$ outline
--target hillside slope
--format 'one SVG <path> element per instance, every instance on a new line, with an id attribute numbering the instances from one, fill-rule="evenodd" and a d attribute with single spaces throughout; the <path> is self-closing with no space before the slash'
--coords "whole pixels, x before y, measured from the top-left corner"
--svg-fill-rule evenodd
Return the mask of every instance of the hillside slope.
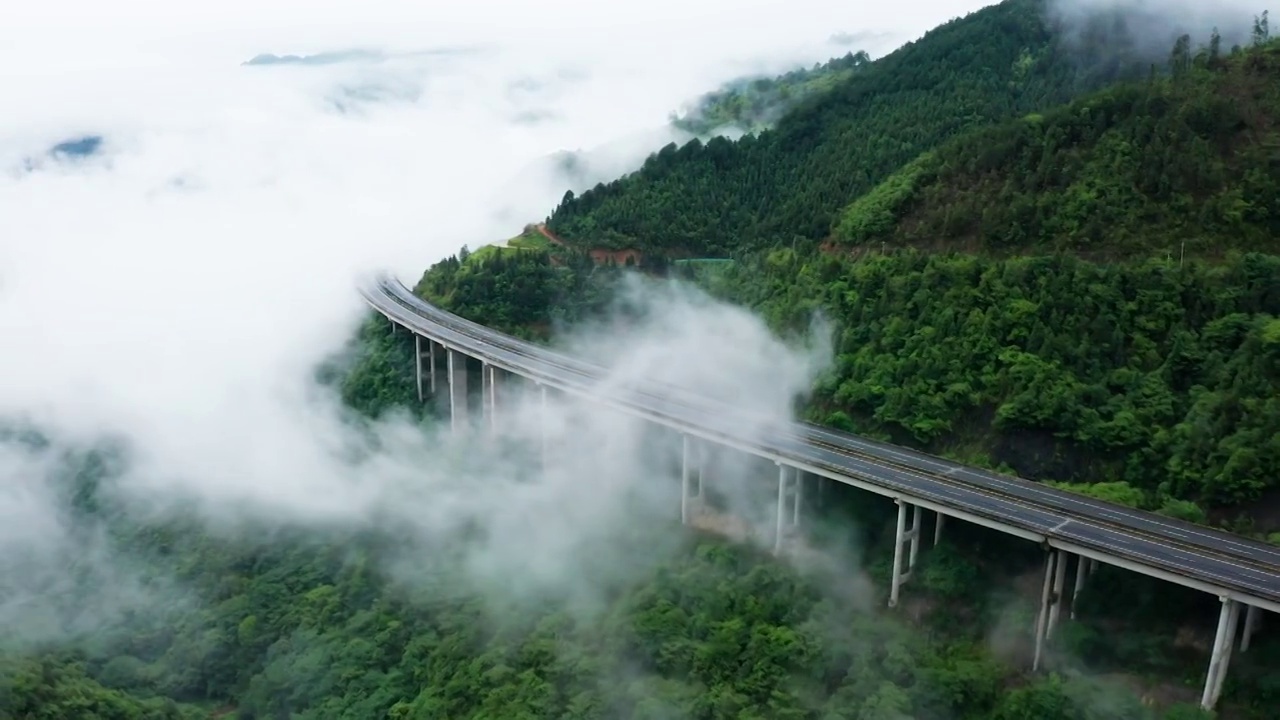
<path id="1" fill-rule="evenodd" d="M 854 73 L 836 87 L 799 104 L 771 130 L 733 142 L 722 138 L 662 148 L 635 173 L 577 196 L 569 192 L 547 221 L 551 229 L 566 240 L 599 246 L 662 249 L 691 254 L 723 254 L 754 243 L 826 236 L 839 210 L 916 156 L 959 132 L 1057 105 L 1117 77 L 1138 74 L 1138 64 L 1127 58 L 1124 39 L 1109 31 L 1086 35 L 1082 46 L 1068 51 L 1045 19 L 1044 0 L 1008 0 L 940 27 Z"/>
<path id="2" fill-rule="evenodd" d="M 865 52 L 850 53 L 813 67 L 797 69 L 774 78 L 745 78 L 729 83 L 717 90 L 701 96 L 686 114 L 671 117 L 673 126 L 695 135 L 705 136 L 724 128 L 735 128 L 744 132 L 759 132 L 772 125 L 790 108 L 804 99 L 830 90 L 871 60 Z"/>
<path id="3" fill-rule="evenodd" d="M 1104 257 L 1163 254 L 1217 254 L 1230 248 L 1280 252 L 1280 45 L 1272 44 L 1228 57 L 1187 59 L 1171 77 L 1117 86 L 1043 114 L 968 133 L 917 159 L 846 209 L 835 228 L 836 240 L 848 245 L 908 245 L 991 251 L 1066 251 Z"/>

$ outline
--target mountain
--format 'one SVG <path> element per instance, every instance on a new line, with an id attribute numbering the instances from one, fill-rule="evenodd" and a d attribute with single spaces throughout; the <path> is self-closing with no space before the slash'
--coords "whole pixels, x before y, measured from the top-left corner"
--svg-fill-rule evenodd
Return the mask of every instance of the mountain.
<path id="1" fill-rule="evenodd" d="M 1218 255 L 1230 249 L 1280 251 L 1280 85 L 1280 45 L 1228 56 L 1209 48 L 1193 56 L 1188 45 L 1181 45 L 1170 76 L 1123 84 L 1055 109 L 966 134 L 914 160 L 845 210 L 835 225 L 834 239 L 844 246 L 911 246 L 996 252 L 1061 251 L 1097 257 Z"/>
<path id="2" fill-rule="evenodd" d="M 1212 38 L 1201 51 L 1183 36 L 1165 73 L 1145 72 L 1055 107 L 960 132 L 917 154 L 836 214 L 834 237 L 825 231 L 769 245 L 720 243 L 737 261 L 695 274 L 719 296 L 759 311 L 780 332 L 803 332 L 815 310 L 834 321 L 839 331 L 835 371 L 816 387 L 809 418 L 1045 481 L 1069 482 L 1087 493 L 1122 489 L 1132 503 L 1199 521 L 1250 521 L 1241 531 L 1280 538 L 1280 375 L 1274 366 L 1280 334 L 1280 139 L 1275 128 L 1280 114 L 1280 47 L 1268 44 L 1226 54 Z M 426 273 L 422 293 L 477 320 L 518 332 L 531 325 L 546 329 L 552 318 L 581 318 L 602 306 L 600 285 L 547 273 L 537 257 L 499 262 L 482 259 L 461 273 L 444 264 Z M 718 141 L 662 152 L 640 172 L 563 204 L 557 212 L 603 203 L 573 221 L 585 226 L 608 215 L 611 200 L 636 200 L 660 163 L 677 180 L 709 151 L 727 163 L 780 138 L 816 107 L 875 73 L 874 63 L 808 106 L 798 108 L 754 143 Z M 636 205 L 619 222 L 670 212 L 677 201 L 715 218 L 716 208 L 770 208 L 766 186 L 721 187 L 712 164 L 704 181 L 666 206 Z M 812 137 L 836 137 L 847 121 L 834 113 L 812 122 Z M 785 190 L 796 202 L 820 196 L 811 175 Z M 885 103 L 865 125 L 888 128 L 903 106 Z M 922 55 L 939 52 L 932 44 L 964 36 L 937 31 L 915 46 Z M 940 64 L 936 76 L 977 77 L 977 67 Z M 591 304 L 575 302 L 571 288 L 593 287 Z M 955 98 L 939 94 L 941 108 L 973 92 L 959 83 Z M 947 28 L 996 16 L 978 13 Z M 691 247 L 655 245 L 650 248 L 687 253 Z M 991 85 L 989 106 L 1006 90 Z M 543 289 L 536 273 L 558 278 Z"/>
<path id="3" fill-rule="evenodd" d="M 570 243 L 617 248 L 630 247 L 692 255 L 724 254 L 771 241 L 826 237 L 840 210 L 917 156 L 962 131 L 1050 108 L 1118 78 L 1143 76 L 1148 65 L 1134 53 L 1125 25 L 1100 21 L 1085 35 L 1061 33 L 1049 18 L 1044 0 L 1007 0 L 934 29 L 916 41 L 850 74 L 827 92 L 815 94 L 779 120 L 775 128 L 733 142 L 723 138 L 665 146 L 634 173 L 576 196 L 569 192 L 547 220 L 551 230 Z"/>
<path id="4" fill-rule="evenodd" d="M 805 511 L 805 541 L 846 549 L 792 563 L 692 533 L 674 520 L 621 523 L 611 542 L 550 554 L 591 560 L 566 585 L 598 590 L 594 603 L 564 602 L 557 592 L 522 594 L 500 577 L 474 578 L 474 556 L 409 524 L 322 528 L 247 524 L 206 533 L 188 519 L 129 512 L 110 454 L 67 452 L 48 461 L 70 539 L 51 567 L 65 556 L 75 582 L 51 585 L 22 611 L 74 633 L 39 648 L 15 643 L 29 628 L 17 621 L 0 646 L 0 717 L 176 718 L 680 718 L 1113 720 L 1203 720 L 1194 679 L 1204 672 L 1218 598 L 1101 564 L 1049 650 L 1050 674 L 1026 674 L 1039 589 L 1043 549 L 966 523 L 948 523 L 942 542 L 923 551 L 901 608 L 879 612 L 894 553 L 894 503 L 836 485 Z M 1181 262 L 1163 256 L 1098 262 L 1058 252 L 1055 238 L 1024 242 L 1029 257 L 991 253 L 878 248 L 933 211 L 916 191 L 950 204 L 971 189 L 994 202 L 1039 196 L 1021 184 L 1039 165 L 973 169 L 987 140 L 1012 163 L 1040 149 L 1064 186 L 1102 174 L 1108 133 L 1119 128 L 1175 129 L 1166 165 L 1185 173 L 1149 202 L 1172 218 L 1204 188 L 1245 187 L 1250 164 L 1266 159 L 1271 100 L 1242 100 L 1231 91 L 1274 92 L 1248 72 L 1267 47 L 1162 83 L 1117 86 L 1069 107 L 1109 107 L 1104 124 L 1050 143 L 1023 127 L 1075 127 L 1050 101 L 1129 73 L 1130 59 L 1070 65 L 1035 13 L 1039 3 L 1019 0 L 948 25 L 912 46 L 895 79 L 872 64 L 810 98 L 757 138 L 673 148 L 654 171 L 690 214 L 682 232 L 702 228 L 711 240 L 650 243 L 666 250 L 733 249 L 733 262 L 680 265 L 716 294 L 758 310 L 778 330 L 805 328 L 814 309 L 837 321 L 837 368 L 820 383 L 809 417 L 1052 479 L 1089 482 L 1081 491 L 1190 518 L 1276 490 L 1280 455 L 1280 256 L 1254 252 Z M 416 290 L 468 317 L 526 334 L 600 311 L 620 270 L 558 247 L 532 226 L 520 248 L 459 254 L 430 268 Z M 375 417 L 394 410 L 431 423 L 414 381 L 415 340 L 372 316 L 346 351 L 320 372 L 356 414 Z M 1280 637 L 1264 628 L 1251 649 L 1233 658 L 1223 717 L 1263 720 L 1280 704 Z M 569 203 L 578 243 L 627 237 L 607 222 L 639 222 L 674 210 L 635 204 L 655 185 L 641 174 Z M 141 571 L 138 587 L 156 588 L 155 601 L 115 622 L 68 621 L 112 616 L 95 580 L 102 551 Z M 910 197 L 868 236 L 823 244 L 833 221 L 862 211 L 909 162 L 916 169 Z M 1183 132 L 1174 120 L 1221 92 L 1239 106 L 1250 129 Z M 30 453 L 42 450 L 29 433 L 0 426 L 0 450 Z M 1020 83 L 1039 97 L 1011 93 L 1005 66 L 982 63 L 1022 57 Z M 722 206 L 738 210 L 723 232 L 707 223 Z M 827 220 L 789 227 L 808 208 L 824 210 Z M 777 186 L 766 158 L 779 162 L 794 186 Z M 493 551 L 482 524 L 468 538 Z M 1022 45 L 1034 23 L 1044 43 Z M 719 170 L 738 185 L 718 188 Z M 1202 138 L 1227 138 L 1228 152 Z M 822 155 L 844 147 L 859 157 Z"/>
<path id="5" fill-rule="evenodd" d="M 260 54 L 242 63 L 243 66 L 302 65 L 313 66 L 334 64 L 355 61 L 374 61 L 384 59 L 383 55 L 379 52 L 356 49 L 320 52 L 312 55 L 278 55 L 267 53 Z"/>
<path id="6" fill-rule="evenodd" d="M 699 98 L 689 110 L 672 116 L 671 123 L 677 128 L 694 135 L 703 136 L 724 132 L 760 132 L 771 126 L 788 110 L 800 101 L 833 88 L 863 66 L 870 63 L 870 58 L 864 51 L 857 51 L 807 69 L 798 69 L 775 78 L 765 77 L 751 77 L 739 79 Z"/>

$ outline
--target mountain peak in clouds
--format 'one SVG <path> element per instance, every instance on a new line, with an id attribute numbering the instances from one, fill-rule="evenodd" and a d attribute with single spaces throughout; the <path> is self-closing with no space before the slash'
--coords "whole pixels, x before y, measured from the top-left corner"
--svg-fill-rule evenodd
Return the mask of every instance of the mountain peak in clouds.
<path id="1" fill-rule="evenodd" d="M 311 55 L 277 55 L 269 53 L 260 54 L 241 64 L 245 66 L 288 65 L 325 65 L 353 61 L 369 61 L 382 59 L 382 54 L 374 51 L 352 49 L 347 50 L 323 52 Z"/>
<path id="2" fill-rule="evenodd" d="M 68 139 L 53 146 L 49 151 L 50 155 L 59 158 L 65 157 L 70 158 L 81 158 L 91 156 L 97 153 L 103 142 L 103 137 L 99 135 L 88 135 L 77 138 Z"/>

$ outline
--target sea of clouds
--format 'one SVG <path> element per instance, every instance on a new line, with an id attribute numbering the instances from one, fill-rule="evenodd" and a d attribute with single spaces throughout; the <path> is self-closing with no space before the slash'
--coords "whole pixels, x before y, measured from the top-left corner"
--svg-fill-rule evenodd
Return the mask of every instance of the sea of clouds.
<path id="1" fill-rule="evenodd" d="M 411 283 L 427 266 L 459 249 L 509 237 L 547 214 L 570 184 L 547 158 L 560 151 L 586 150 L 588 184 L 614 177 L 678 135 L 666 125 L 670 112 L 702 93 L 743 74 L 774 74 L 848 52 L 838 33 L 866 34 L 874 56 L 984 2 L 931 0 L 913 9 L 827 0 L 590 2 L 574 0 L 438 3 L 228 0 L 216 3 L 51 1 L 9 7 L 0 32 L 0 328 L 0 418 L 31 424 L 56 439 L 52 449 L 5 448 L 0 454 L 0 613 L 11 627 L 62 585 L 66 557 L 98 557 L 98 535 L 75 531 L 48 480 L 59 449 L 112 436 L 129 446 L 129 465 L 118 489 L 151 512 L 198 507 L 213 519 L 243 513 L 256 517 L 358 523 L 393 509 L 445 529 L 465 517 L 528 518 L 527 508 L 573 507 L 552 531 L 528 532 L 518 554 L 482 562 L 496 574 L 545 565 L 527 561 L 595 536 L 636 507 L 623 500 L 660 466 L 647 460 L 643 431 L 626 421 L 593 423 L 602 451 L 575 463 L 572 480 L 515 490 L 491 483 L 483 493 L 403 425 L 386 425 L 380 454 L 356 467 L 338 462 L 353 442 L 336 401 L 314 386 L 312 369 L 347 340 L 366 313 L 352 287 L 363 272 L 387 267 Z M 774 340 L 759 321 L 729 308 L 668 293 L 654 307 L 685 309 L 613 341 L 618 357 L 681 357 L 681 383 L 772 383 L 767 411 L 785 414 L 780 398 L 805 389 L 819 362 Z M 261 54 L 312 56 L 311 62 L 244 65 Z M 586 495 L 599 513 L 583 511 L 582 477 L 610 476 Z M 761 380 L 761 363 L 791 369 Z M 467 471 L 487 477 L 505 472 L 492 464 Z M 128 587 L 129 579 L 114 571 L 101 580 Z M 79 149 L 57 146 L 84 138 L 102 138 Z M 567 541 L 563 527 L 589 528 Z"/>

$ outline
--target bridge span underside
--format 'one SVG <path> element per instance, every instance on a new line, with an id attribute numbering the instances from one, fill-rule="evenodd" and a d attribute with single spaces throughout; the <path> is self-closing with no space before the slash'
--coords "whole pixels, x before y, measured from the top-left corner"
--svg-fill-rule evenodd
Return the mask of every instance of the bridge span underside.
<path id="1" fill-rule="evenodd" d="M 903 448 L 803 423 L 744 418 L 742 411 L 659 382 L 621 388 L 602 385 L 606 369 L 500 333 L 447 312 L 420 299 L 397 280 L 382 275 L 359 288 L 365 301 L 394 324 L 413 333 L 419 401 L 436 398 L 456 430 L 470 425 L 472 413 L 478 411 L 481 427 L 496 429 L 504 379 L 515 375 L 534 385 L 544 404 L 549 390 L 589 398 L 617 410 L 670 428 L 683 436 L 681 519 L 689 525 L 703 502 L 703 480 L 698 448 L 709 443 L 774 462 L 778 470 L 774 549 L 779 552 L 799 526 L 807 482 L 820 493 L 823 478 L 893 499 L 897 506 L 896 538 L 888 604 L 895 606 L 916 565 L 921 546 L 926 510 L 933 518 L 934 543 L 939 542 L 945 518 L 952 517 L 1039 543 L 1045 550 L 1044 577 L 1035 627 L 1034 669 L 1040 667 L 1046 641 L 1052 638 L 1065 606 L 1074 615 L 1075 600 L 1100 562 L 1216 595 L 1222 602 L 1201 703 L 1208 710 L 1217 704 L 1244 614 L 1240 651 L 1246 651 L 1265 611 L 1280 612 L 1280 548 L 1236 535 L 1105 502 Z M 479 377 L 478 393 L 469 391 L 469 377 Z"/>

